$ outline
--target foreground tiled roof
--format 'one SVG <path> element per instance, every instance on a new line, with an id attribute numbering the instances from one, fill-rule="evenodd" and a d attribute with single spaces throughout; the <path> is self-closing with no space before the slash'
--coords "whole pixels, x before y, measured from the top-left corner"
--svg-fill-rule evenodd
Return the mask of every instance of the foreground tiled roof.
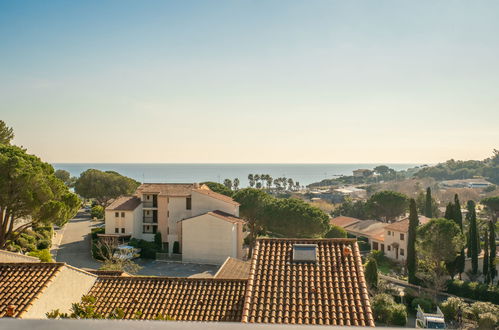
<path id="1" fill-rule="evenodd" d="M 230 197 L 213 191 L 208 188 L 208 187 L 204 185 L 200 188 L 194 190 L 194 191 L 220 200 L 234 205 L 240 205 L 239 203 L 235 201 Z"/>
<path id="2" fill-rule="evenodd" d="M 191 194 L 192 189 L 195 189 L 199 184 L 191 183 L 143 183 L 136 189 L 136 194 L 149 193 L 156 193 L 161 195 L 170 196 L 175 196 L 179 197 L 188 196 Z"/>
<path id="3" fill-rule="evenodd" d="M 132 211 L 134 210 L 140 205 L 141 201 L 138 197 L 134 196 L 121 196 L 116 199 L 108 206 L 107 206 L 106 210 L 113 210 Z"/>
<path id="4" fill-rule="evenodd" d="M 343 228 L 358 222 L 362 220 L 356 218 L 344 216 L 339 216 L 330 220 L 330 224 L 338 226 L 343 227 Z"/>
<path id="5" fill-rule="evenodd" d="M 43 291 L 64 265 L 63 263 L 0 263 L 0 317 L 4 317 L 7 307 L 11 305 L 15 307 L 14 317 L 20 317 L 31 306 L 33 302 Z"/>
<path id="6" fill-rule="evenodd" d="M 262 239 L 257 241 L 252 261 L 243 312 L 242 322 L 269 323 L 307 324 L 344 325 L 374 326 L 367 289 L 363 273 L 361 257 L 355 240 L 345 239 L 329 239 L 317 240 L 295 239 Z M 317 263 L 301 263 L 292 261 L 292 254 L 293 244 L 317 244 Z"/>
<path id="7" fill-rule="evenodd" d="M 250 261 L 244 261 L 236 258 L 228 257 L 224 263 L 217 272 L 214 277 L 216 278 L 229 279 L 249 279 L 250 264 L 251 266 Z"/>
<path id="8" fill-rule="evenodd" d="M 141 319 L 153 319 L 160 315 L 169 316 L 178 321 L 218 321 L 241 322 L 242 308 L 247 281 L 241 280 L 208 279 L 188 278 L 141 277 L 99 277 L 88 294 L 96 298 L 96 311 L 107 315 L 118 308 L 124 311 L 126 318 L 133 318 L 137 312 L 142 312 Z"/>

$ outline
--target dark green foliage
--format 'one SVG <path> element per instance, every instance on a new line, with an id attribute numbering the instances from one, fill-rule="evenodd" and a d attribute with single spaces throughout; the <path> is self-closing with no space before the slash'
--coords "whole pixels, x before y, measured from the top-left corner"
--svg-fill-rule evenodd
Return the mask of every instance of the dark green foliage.
<path id="1" fill-rule="evenodd" d="M 331 225 L 331 226 L 328 232 L 326 233 L 325 238 L 345 238 L 347 237 L 347 233 L 345 229 L 341 227 L 335 225 Z"/>
<path id="2" fill-rule="evenodd" d="M 88 169 L 80 175 L 75 184 L 75 191 L 81 196 L 87 198 L 92 198 L 98 201 L 101 206 L 106 206 L 109 200 L 124 195 L 131 194 L 140 184 L 140 183 L 130 178 L 123 176 L 116 172 L 112 171 L 102 171 L 94 169 Z"/>
<path id="3" fill-rule="evenodd" d="M 480 242 L 479 235 L 477 227 L 477 221 L 476 216 L 475 203 L 470 200 L 467 204 L 467 213 L 466 217 L 468 224 L 468 250 L 471 258 L 472 270 L 472 274 L 477 274 L 478 270 L 478 262 L 479 246 Z"/>
<path id="4" fill-rule="evenodd" d="M 180 248 L 179 243 L 178 241 L 175 241 L 173 245 L 173 253 L 178 254 L 180 252 Z"/>
<path id="5" fill-rule="evenodd" d="M 482 274 L 484 275 L 485 279 L 485 283 L 490 283 L 489 261 L 489 236 L 488 227 L 484 232 L 484 252 L 483 263 Z"/>
<path id="6" fill-rule="evenodd" d="M 42 240 L 37 243 L 37 249 L 40 250 L 47 249 L 49 248 L 51 244 L 50 241 L 46 240 Z"/>
<path id="7" fill-rule="evenodd" d="M 28 253 L 29 256 L 31 256 L 39 258 L 41 262 L 51 262 L 53 261 L 49 249 L 44 249 L 40 250 L 34 250 Z"/>
<path id="8" fill-rule="evenodd" d="M 226 185 L 215 182 L 208 181 L 206 182 L 202 182 L 201 184 L 207 185 L 212 191 L 231 197 L 233 196 L 234 192 L 229 188 Z"/>
<path id="9" fill-rule="evenodd" d="M 2 144 L 9 145 L 14 136 L 13 128 L 12 127 L 8 127 L 4 121 L 2 120 L 0 120 L 0 144 Z"/>
<path id="10" fill-rule="evenodd" d="M 330 214 L 334 217 L 341 216 L 347 216 L 356 218 L 364 220 L 369 219 L 369 213 L 367 209 L 367 202 L 360 200 L 354 202 L 350 199 L 346 199 L 340 206 L 333 210 L 334 211 Z"/>
<path id="11" fill-rule="evenodd" d="M 163 249 L 163 245 L 161 232 L 158 231 L 155 235 L 154 238 L 154 242 L 156 246 L 157 250 L 161 251 Z"/>
<path id="12" fill-rule="evenodd" d="M 408 281 L 412 284 L 416 284 L 418 280 L 417 281 L 416 274 L 417 270 L 416 241 L 417 229 L 419 225 L 419 220 L 417 212 L 416 203 L 414 199 L 411 199 L 409 209 L 410 214 L 409 217 L 409 225 L 407 247 L 407 261 Z"/>
<path id="13" fill-rule="evenodd" d="M 424 312 L 429 313 L 433 312 L 434 304 L 431 299 L 420 297 L 413 299 L 411 303 L 411 306 L 413 310 L 416 310 L 418 305 L 422 308 Z"/>
<path id="14" fill-rule="evenodd" d="M 302 238 L 322 236 L 329 227 L 329 216 L 321 210 L 299 199 L 291 198 L 286 199 L 271 199 L 265 208 L 265 227 L 271 232 L 279 233 L 285 237 L 292 237 Z"/>
<path id="15" fill-rule="evenodd" d="M 455 219 L 454 218 L 454 205 L 450 202 L 449 202 L 446 207 L 446 211 L 445 212 L 444 218 L 451 220 Z"/>
<path id="16" fill-rule="evenodd" d="M 487 301 L 495 304 L 499 304 L 499 287 L 482 283 L 465 281 L 457 280 L 451 280 L 447 282 L 447 288 L 446 292 L 453 294 L 460 297 L 483 301 Z"/>
<path id="17" fill-rule="evenodd" d="M 104 210 L 103 206 L 99 205 L 98 205 L 91 207 L 91 212 L 90 214 L 92 218 L 101 219 L 105 218 L 104 217 Z"/>
<path id="18" fill-rule="evenodd" d="M 366 264 L 365 267 L 365 278 L 368 285 L 371 290 L 376 290 L 378 287 L 378 272 L 377 263 L 375 259 L 374 258 L 370 258 Z"/>
<path id="19" fill-rule="evenodd" d="M 364 252 L 369 251 L 371 250 L 371 246 L 368 242 L 360 240 L 358 241 L 357 241 L 359 248 L 360 251 Z"/>
<path id="20" fill-rule="evenodd" d="M 31 230 L 27 230 L 19 235 L 16 239 L 9 244 L 8 249 L 12 251 L 28 252 L 46 249 L 50 248 L 53 232 L 52 226 L 39 226 L 41 227 L 36 227 Z"/>
<path id="21" fill-rule="evenodd" d="M 432 202 L 433 202 L 431 194 L 431 189 L 432 188 L 428 187 L 426 193 L 425 204 L 425 208 L 424 215 L 429 218 L 432 218 L 433 216 L 433 207 Z"/>
<path id="22" fill-rule="evenodd" d="M 488 229 L 489 235 L 489 256 L 488 260 L 489 266 L 489 277 L 491 282 L 493 283 L 495 278 L 497 274 L 496 266 L 495 262 L 496 256 L 495 225 L 492 221 L 489 221 L 488 223 L 489 231 Z"/>
<path id="23" fill-rule="evenodd" d="M 461 208 L 460 202 L 457 194 L 455 194 L 454 203 L 454 220 L 460 228 L 460 229 L 463 234 L 463 222 Z M 457 273 L 461 274 L 464 272 L 465 264 L 465 255 L 464 246 L 463 246 L 460 253 L 457 257 L 455 262 L 456 264 L 456 269 Z"/>
<path id="24" fill-rule="evenodd" d="M 381 218 L 387 221 L 392 221 L 405 212 L 408 206 L 408 198 L 403 194 L 397 192 L 391 191 L 382 191 L 376 193 L 370 197 L 367 203 L 367 208 L 372 215 L 377 218 Z"/>
<path id="25" fill-rule="evenodd" d="M 396 304 L 392 296 L 388 294 L 378 294 L 372 298 L 372 310 L 374 315 L 375 321 L 384 324 L 388 325 L 405 326 L 407 319 L 407 312 L 405 306 L 401 304 Z"/>
<path id="26" fill-rule="evenodd" d="M 156 257 L 156 253 L 162 251 L 160 250 L 155 242 L 151 242 L 140 239 L 136 239 L 132 238 L 129 243 L 130 246 L 141 249 L 140 253 L 139 254 L 141 258 L 148 259 L 155 259 Z"/>

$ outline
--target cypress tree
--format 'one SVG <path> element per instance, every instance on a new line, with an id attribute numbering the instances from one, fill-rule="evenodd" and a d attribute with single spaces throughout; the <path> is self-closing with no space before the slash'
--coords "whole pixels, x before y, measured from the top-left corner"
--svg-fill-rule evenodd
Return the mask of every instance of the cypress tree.
<path id="1" fill-rule="evenodd" d="M 367 283 L 372 290 L 376 290 L 378 286 L 378 272 L 377 263 L 375 259 L 370 257 L 365 267 L 365 278 Z"/>
<path id="2" fill-rule="evenodd" d="M 431 193 L 431 189 L 429 186 L 426 191 L 426 199 L 425 204 L 424 215 L 429 218 L 432 218 L 433 216 L 432 197 Z"/>
<path id="3" fill-rule="evenodd" d="M 495 232 L 495 225 L 493 221 L 489 221 L 489 261 L 488 259 L 489 267 L 489 273 L 490 281 L 493 283 L 496 276 L 496 268 L 495 263 L 496 253 Z"/>
<path id="4" fill-rule="evenodd" d="M 409 283 L 413 284 L 417 284 L 416 272 L 417 270 L 416 251 L 415 247 L 416 243 L 416 235 L 417 229 L 419 222 L 417 211 L 416 201 L 413 199 L 411 199 L 409 209 L 410 213 L 409 218 L 409 225 L 407 247 L 407 263 L 408 279 Z"/>
<path id="5" fill-rule="evenodd" d="M 463 222 L 460 202 L 457 194 L 455 194 L 454 199 L 454 220 L 460 228 L 462 233 L 463 229 Z M 465 265 L 465 255 L 464 246 L 460 253 L 456 259 L 456 270 L 459 274 L 459 275 L 461 279 L 461 275 L 464 271 Z"/>
<path id="6" fill-rule="evenodd" d="M 482 273 L 483 273 L 485 279 L 485 283 L 490 283 L 489 263 L 489 236 L 488 231 L 489 230 L 485 229 L 484 238 L 484 256 Z"/>
<path id="7" fill-rule="evenodd" d="M 452 220 L 454 219 L 454 204 L 453 206 L 452 202 L 449 202 L 446 207 L 445 215 L 443 216 L 447 219 Z"/>
<path id="8" fill-rule="evenodd" d="M 468 253 L 471 258 L 472 272 L 473 274 L 477 274 L 478 270 L 478 266 L 479 240 L 479 236 L 477 228 L 475 205 L 474 201 L 470 200 L 467 204 L 467 209 L 468 211 L 466 217 L 468 224 Z"/>

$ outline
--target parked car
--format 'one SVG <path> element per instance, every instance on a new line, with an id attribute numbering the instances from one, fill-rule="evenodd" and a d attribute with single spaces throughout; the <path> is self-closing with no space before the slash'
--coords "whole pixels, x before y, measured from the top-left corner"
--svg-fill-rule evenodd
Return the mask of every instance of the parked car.
<path id="1" fill-rule="evenodd" d="M 114 252 L 113 256 L 119 259 L 130 260 L 134 259 L 138 257 L 141 250 L 132 246 L 126 245 L 119 245 Z"/>

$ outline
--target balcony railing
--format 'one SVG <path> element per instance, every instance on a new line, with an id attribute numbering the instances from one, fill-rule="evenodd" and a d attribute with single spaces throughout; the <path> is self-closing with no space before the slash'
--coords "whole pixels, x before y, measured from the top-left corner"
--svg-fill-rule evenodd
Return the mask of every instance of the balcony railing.
<path id="1" fill-rule="evenodd" d="M 157 223 L 158 221 L 157 222 L 157 217 L 150 216 L 148 217 L 143 217 L 143 222 L 146 223 Z"/>
<path id="2" fill-rule="evenodd" d="M 142 201 L 142 203 L 143 207 L 148 208 L 155 208 L 157 207 L 157 203 L 152 202 L 154 201 L 149 201 L 145 200 L 147 201 Z"/>

